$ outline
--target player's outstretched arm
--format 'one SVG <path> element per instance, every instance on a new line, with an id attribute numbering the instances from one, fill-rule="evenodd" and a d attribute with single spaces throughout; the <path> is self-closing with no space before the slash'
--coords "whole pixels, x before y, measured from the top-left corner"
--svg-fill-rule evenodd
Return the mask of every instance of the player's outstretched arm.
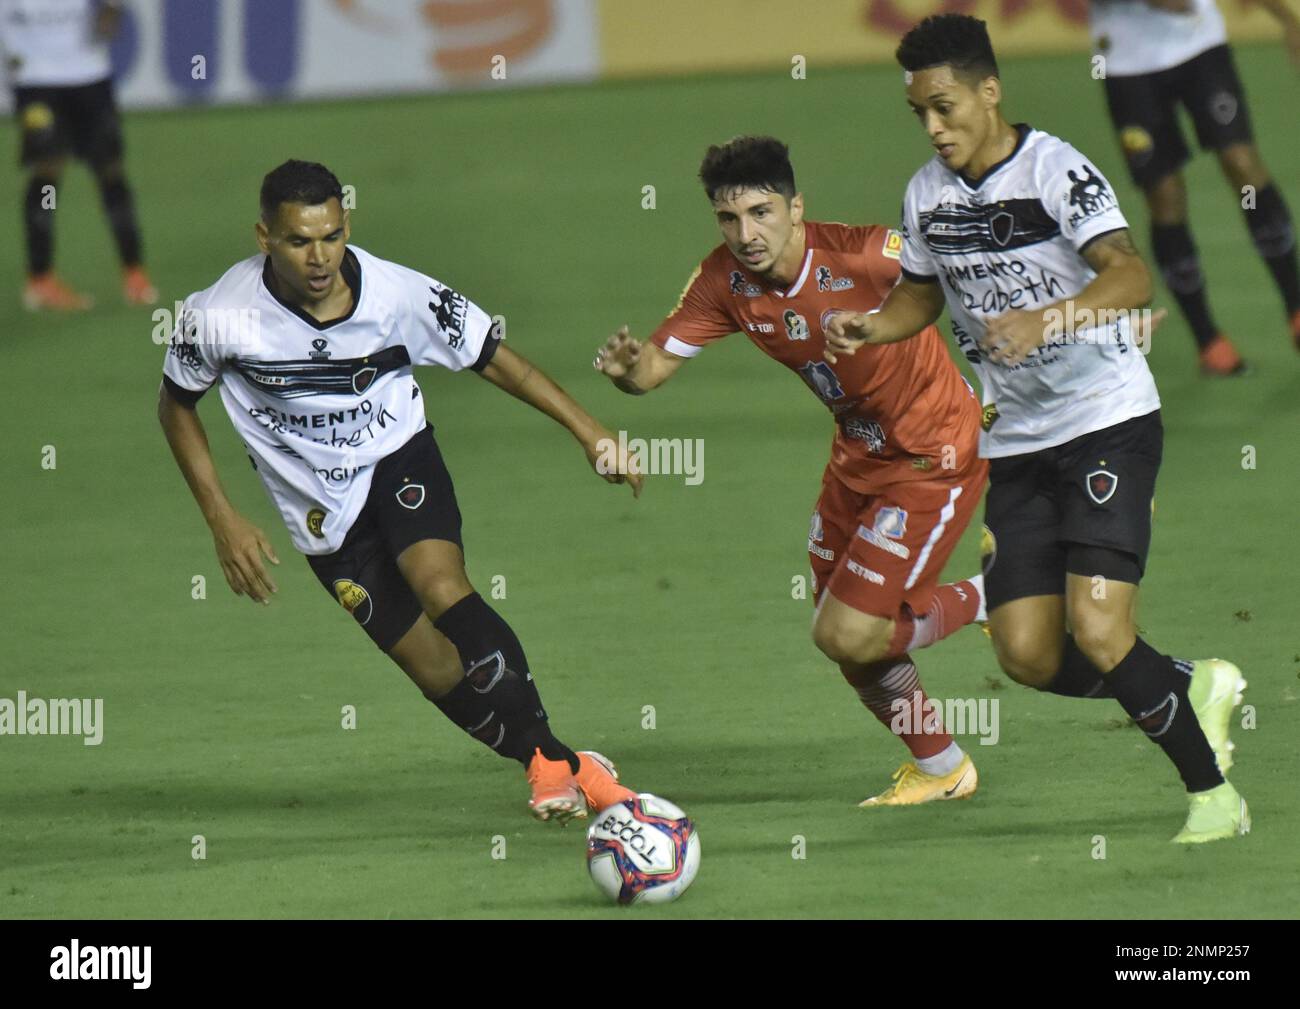
<path id="1" fill-rule="evenodd" d="M 278 565 L 279 561 L 270 542 L 260 529 L 237 512 L 221 486 L 204 429 L 195 409 L 185 406 L 173 397 L 163 382 L 159 395 L 158 416 L 173 455 L 212 533 L 220 565 L 231 588 L 238 595 L 248 595 L 253 601 L 267 604 L 277 588 L 262 562 L 262 554 Z"/>
<path id="2" fill-rule="evenodd" d="M 630 336 L 626 323 L 598 349 L 593 362 L 593 368 L 611 379 L 614 385 L 626 394 L 641 395 L 659 387 L 672 376 L 686 359 L 663 350 L 653 343 L 644 343 Z"/>
<path id="3" fill-rule="evenodd" d="M 1255 0 L 1256 4 L 1269 12 L 1282 26 L 1284 34 L 1284 42 L 1294 66 L 1300 69 L 1300 21 L 1288 0 Z"/>
<path id="4" fill-rule="evenodd" d="M 558 385 L 530 362 L 504 345 L 499 346 L 481 373 L 488 381 L 555 420 L 571 432 L 582 446 L 593 469 L 609 483 L 629 483 L 635 498 L 640 496 L 643 478 L 630 464 L 626 452 L 619 454 L 619 440 Z"/>
<path id="5" fill-rule="evenodd" d="M 860 346 L 899 342 L 915 335 L 940 317 L 945 304 L 945 299 L 939 282 L 915 282 L 903 277 L 891 290 L 879 309 L 869 313 L 838 312 L 829 319 L 825 328 L 826 340 L 825 359 L 834 364 L 839 354 L 853 355 Z"/>

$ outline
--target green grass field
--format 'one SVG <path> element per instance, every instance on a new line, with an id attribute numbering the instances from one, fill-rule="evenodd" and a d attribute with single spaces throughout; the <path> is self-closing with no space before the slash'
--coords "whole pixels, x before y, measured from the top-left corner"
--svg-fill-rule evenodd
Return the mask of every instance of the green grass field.
<path id="1" fill-rule="evenodd" d="M 828 414 L 798 381 L 736 336 L 700 357 L 652 397 L 623 397 L 589 369 L 594 346 L 624 320 L 644 337 L 718 238 L 693 174 L 706 145 L 742 132 L 774 132 L 789 143 L 813 219 L 895 222 L 905 182 L 929 151 L 905 106 L 894 68 L 785 74 L 328 104 L 129 115 L 129 160 L 150 262 L 167 303 L 203 287 L 249 253 L 260 176 L 286 156 L 321 159 L 356 189 L 354 244 L 444 279 L 507 320 L 509 338 L 611 426 L 639 436 L 704 438 L 704 483 L 653 477 L 640 501 L 597 480 L 564 432 L 472 375 L 420 375 L 463 510 L 470 576 L 483 591 L 504 575 L 507 597 L 494 603 L 520 634 L 560 738 L 614 756 L 632 786 L 669 796 L 698 819 L 705 861 L 693 889 L 674 906 L 630 912 L 604 906 L 585 874 L 582 831 L 531 822 L 522 774 L 447 724 L 317 585 L 263 492 L 214 394 L 200 406 L 229 495 L 280 551 L 279 597 L 266 609 L 232 595 L 154 416 L 162 356 L 147 312 L 121 307 L 111 243 L 87 174 L 78 166 L 61 191 L 57 243 L 60 272 L 100 297 L 101 309 L 77 319 L 23 314 L 17 196 L 0 266 L 12 293 L 0 301 L 8 437 L 0 461 L 5 596 L 0 697 L 103 697 L 104 743 L 92 748 L 73 737 L 0 737 L 0 916 L 5 917 L 990 917 L 1287 917 L 1297 913 L 1295 757 L 1300 641 L 1294 596 L 1300 359 L 1290 347 L 1276 294 L 1251 246 L 1235 199 L 1206 156 L 1189 168 L 1195 228 L 1218 317 L 1257 367 L 1252 378 L 1215 384 L 1197 378 L 1190 336 L 1176 317 L 1157 334 L 1151 360 L 1163 396 L 1167 446 L 1140 621 L 1150 642 L 1173 655 L 1233 657 L 1247 674 L 1258 727 L 1238 730 L 1234 781 L 1250 801 L 1256 828 L 1248 838 L 1185 851 L 1167 844 L 1186 813 L 1175 771 L 1111 701 L 1073 701 L 1024 690 L 1001 676 L 984 635 L 967 629 L 918 657 L 931 696 L 999 699 L 1000 742 L 968 740 L 983 779 L 972 802 L 866 813 L 855 802 L 884 786 L 906 751 L 874 722 L 809 639 L 810 603 L 792 597 L 792 578 L 806 574 L 805 533 L 832 431 Z M 1118 159 L 1099 88 L 1081 56 L 1069 64 L 1078 92 L 1064 90 L 1060 59 L 1006 63 L 1007 114 L 1069 138 L 1109 175 L 1144 247 L 1146 214 Z M 1264 155 L 1295 209 L 1300 212 L 1300 155 L 1294 135 L 1295 77 L 1276 45 L 1239 54 Z M 955 553 L 950 576 L 975 569 L 978 523 Z M 21 177 L 11 162 L 0 184 L 16 195 Z M 657 210 L 640 209 L 644 185 L 657 187 Z M 356 730 L 340 728 L 342 706 L 357 707 Z M 207 860 L 191 858 L 193 835 L 206 838 Z M 190 598 L 194 576 L 207 578 L 207 599 Z M 42 469 L 43 446 L 56 447 L 57 469 Z M 806 838 L 806 859 L 791 858 L 794 836 Z"/>

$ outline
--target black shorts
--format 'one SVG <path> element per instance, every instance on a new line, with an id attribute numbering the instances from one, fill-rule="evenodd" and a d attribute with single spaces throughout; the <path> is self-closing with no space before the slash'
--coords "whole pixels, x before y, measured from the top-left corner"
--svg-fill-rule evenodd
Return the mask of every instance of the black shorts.
<path id="1" fill-rule="evenodd" d="M 1232 144 L 1254 140 L 1245 94 L 1227 44 L 1209 49 L 1183 64 L 1151 74 L 1105 78 L 1105 89 L 1110 115 L 1132 178 L 1141 187 L 1146 188 L 1184 166 L 1190 155 L 1178 122 L 1177 107 L 1181 103 L 1191 116 L 1200 147 L 1207 150 L 1220 150 Z"/>
<path id="2" fill-rule="evenodd" d="M 1162 456 L 1163 429 L 1159 410 L 1076 438 L 1060 446 L 991 461 L 983 544 L 986 595 L 989 609 L 1025 596 L 1064 594 L 1067 572 L 1137 583 L 1144 572 L 1150 541 L 1155 484 Z"/>
<path id="3" fill-rule="evenodd" d="M 446 540 L 461 546 L 461 519 L 450 474 L 446 468 L 429 424 L 376 466 L 367 500 L 338 550 L 331 554 L 308 556 L 308 562 L 325 589 L 347 609 L 380 649 L 387 653 L 414 624 L 424 609 L 397 567 L 396 558 L 410 545 L 422 539 Z"/>
<path id="4" fill-rule="evenodd" d="M 72 154 L 95 167 L 120 159 L 123 152 L 122 133 L 111 78 L 91 84 L 67 87 L 39 86 L 14 88 L 14 105 L 21 135 L 20 162 L 23 166 Z"/>

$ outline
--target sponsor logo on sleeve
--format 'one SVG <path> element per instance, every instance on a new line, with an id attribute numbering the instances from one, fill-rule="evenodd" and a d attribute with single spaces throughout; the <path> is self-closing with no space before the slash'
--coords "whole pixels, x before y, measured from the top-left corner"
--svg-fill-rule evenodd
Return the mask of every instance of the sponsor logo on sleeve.
<path id="1" fill-rule="evenodd" d="M 1084 163 L 1077 171 L 1073 169 L 1067 170 L 1067 177 L 1071 183 L 1068 198 L 1069 206 L 1076 209 L 1069 219 L 1069 224 L 1073 227 L 1092 217 L 1099 215 L 1115 207 L 1116 203 L 1105 181 L 1095 171 L 1091 165 Z"/>
<path id="2" fill-rule="evenodd" d="M 434 315 L 438 326 L 446 336 L 449 347 L 453 350 L 459 350 L 464 340 L 463 332 L 467 308 L 467 299 L 451 288 L 444 285 L 429 286 L 433 299 L 427 305 Z"/>
<path id="3" fill-rule="evenodd" d="M 900 231 L 893 229 L 888 229 L 882 251 L 883 256 L 897 260 L 901 258 L 901 254 L 903 243 L 903 236 Z"/>

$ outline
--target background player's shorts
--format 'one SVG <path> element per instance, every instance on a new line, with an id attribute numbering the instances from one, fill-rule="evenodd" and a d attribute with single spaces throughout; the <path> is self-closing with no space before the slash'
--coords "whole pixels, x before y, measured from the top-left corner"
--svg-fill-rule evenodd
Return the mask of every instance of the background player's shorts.
<path id="1" fill-rule="evenodd" d="M 1252 141 L 1253 135 L 1245 94 L 1228 45 L 1213 47 L 1180 65 L 1152 74 L 1105 78 L 1105 90 L 1110 114 L 1133 180 L 1144 188 L 1182 167 L 1190 156 L 1178 122 L 1177 106 L 1182 103 L 1192 117 L 1199 145 L 1205 150 L 1220 150 L 1235 143 Z"/>
<path id="2" fill-rule="evenodd" d="M 413 543 L 423 539 L 447 540 L 461 546 L 461 519 L 451 479 L 434 438 L 432 426 L 428 426 L 376 465 L 368 498 L 338 550 L 328 555 L 308 556 L 308 562 L 326 590 L 347 609 L 381 650 L 389 651 L 414 624 L 424 609 L 396 565 L 396 558 Z"/>
<path id="3" fill-rule="evenodd" d="M 810 529 L 809 548 L 815 603 L 827 589 L 840 601 L 866 614 L 893 619 L 905 603 L 916 613 L 927 609 L 943 569 L 977 507 L 986 484 L 987 462 L 979 458 L 966 471 L 951 478 L 899 483 L 880 495 L 864 495 L 844 485 L 827 468 Z"/>
<path id="4" fill-rule="evenodd" d="M 119 159 L 123 152 L 122 133 L 111 80 L 107 79 L 93 84 L 68 87 L 15 87 L 14 104 L 21 135 L 20 162 L 24 167 L 40 161 L 72 154 L 95 167 Z"/>
<path id="5" fill-rule="evenodd" d="M 985 588 L 988 609 L 1027 596 L 1064 594 L 1067 571 L 1086 576 L 1100 575 L 1137 584 L 1144 570 L 1150 542 L 1154 489 L 1162 455 L 1163 430 L 1159 411 L 1083 435 L 1055 448 L 992 460 L 985 513 L 984 558 Z M 1086 559 L 1089 570 L 1075 570 L 1071 555 Z M 1104 548 L 1081 552 L 1076 546 Z"/>

